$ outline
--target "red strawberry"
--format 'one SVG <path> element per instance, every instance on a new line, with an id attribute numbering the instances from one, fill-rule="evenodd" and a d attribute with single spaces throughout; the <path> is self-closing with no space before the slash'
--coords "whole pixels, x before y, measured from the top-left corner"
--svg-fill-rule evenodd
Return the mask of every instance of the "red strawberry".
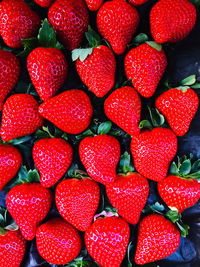
<path id="1" fill-rule="evenodd" d="M 12 267 L 20 267 L 20 265 L 23 259 L 25 252 L 26 246 L 26 242 L 24 238 L 21 235 L 19 231 L 9 231 L 4 235 L 6 236 L 1 236 L 0 234 L 0 266 L 3 267 L 7 266 Z"/>
<path id="2" fill-rule="evenodd" d="M 45 223 L 38 227 L 36 237 L 37 248 L 41 256 L 48 262 L 52 264 L 59 264 L 57 265 L 66 264 L 73 260 L 77 257 L 80 252 L 81 248 L 81 240 L 78 231 L 75 229 L 62 218 L 53 218 Z"/>
<path id="3" fill-rule="evenodd" d="M 116 167 L 118 163 L 120 156 L 120 145 L 117 139 L 112 136 L 107 135 L 103 134 L 104 135 L 100 135 L 93 137 L 87 137 L 82 140 L 79 147 L 79 152 L 80 158 L 88 173 L 91 178 L 103 184 L 108 184 L 109 182 L 113 182 L 116 176 Z"/>
<path id="4" fill-rule="evenodd" d="M 79 47 L 83 39 L 88 28 L 89 20 L 89 13 L 85 5 L 84 0 L 56 0 L 50 8 L 48 14 L 48 20 L 52 25 L 58 36 L 61 41 L 65 45 L 67 49 L 72 50 Z"/>
<path id="5" fill-rule="evenodd" d="M 50 209 L 52 201 L 52 196 L 50 191 L 37 183 L 26 183 L 14 186 L 9 192 L 6 199 L 6 203 L 8 210 L 18 225 L 24 238 L 28 240 L 32 240 L 35 236 L 37 227 L 46 216 Z"/>
<path id="6" fill-rule="evenodd" d="M 199 100 L 197 94 L 191 89 L 190 88 L 183 90 L 176 88 L 167 91 L 158 97 L 156 101 L 156 107 L 167 119 L 171 128 L 177 136 L 183 136 L 188 130 L 191 122 L 194 116 L 197 111 L 199 104 Z"/>
<path id="7" fill-rule="evenodd" d="M 131 49 L 126 56 L 124 62 L 126 75 L 128 79 L 132 79 L 133 87 L 144 97 L 151 97 L 154 93 L 165 71 L 167 64 L 167 60 L 163 48 L 159 51 L 148 44 L 144 43 L 135 48 Z"/>
<path id="8" fill-rule="evenodd" d="M 41 178 L 40 181 L 43 187 L 50 187 L 52 186 L 65 174 L 69 167 L 72 161 L 73 153 L 72 147 L 64 140 L 60 138 L 50 138 L 52 139 L 45 138 L 47 139 L 42 139 L 36 142 L 33 148 L 33 156 L 34 162 L 36 166 L 40 173 Z"/>
<path id="9" fill-rule="evenodd" d="M 44 103 L 40 105 L 39 110 L 40 114 L 45 118 L 54 123 L 57 127 L 66 132 L 72 134 L 76 134 L 80 133 L 88 127 L 91 121 L 93 111 L 90 99 L 84 91 L 76 89 L 72 89 L 64 92 L 48 100 Z"/>
<path id="10" fill-rule="evenodd" d="M 0 143 L 0 192 L 9 180 L 10 181 L 14 176 L 15 176 L 19 169 L 21 164 L 22 164 L 22 159 L 21 155 L 18 150 L 14 147 L 10 145 L 1 145 Z"/>
<path id="11" fill-rule="evenodd" d="M 168 220 L 163 217 L 164 216 L 152 214 L 142 219 L 139 225 L 138 239 L 136 252 L 135 257 L 135 262 L 141 265 L 161 259 L 166 257 L 170 255 L 176 251 L 179 245 L 180 241 L 180 234 L 178 230 L 171 221 Z"/>
<path id="12" fill-rule="evenodd" d="M 22 45 L 21 40 L 30 38 L 36 35 L 38 31 L 40 24 L 40 19 L 38 15 L 33 11 L 32 11 L 26 3 L 22 0 L 3 0 L 0 4 L 0 33 L 4 41 L 7 45 L 11 47 L 16 48 L 22 47 Z"/>
<path id="13" fill-rule="evenodd" d="M 39 5 L 39 6 L 44 7 L 48 7 L 52 4 L 54 0 L 35 0 L 33 1 Z"/>
<path id="14" fill-rule="evenodd" d="M 115 80 L 116 61 L 113 53 L 108 47 L 101 45 L 96 48 L 93 48 L 92 54 L 87 57 L 84 61 L 77 59 L 76 64 L 76 68 L 79 75 L 82 80 L 94 94 L 98 97 L 102 97 L 113 87 Z"/>
<path id="15" fill-rule="evenodd" d="M 132 135 L 139 134 L 140 131 L 139 126 L 140 119 L 141 113 L 141 102 L 140 98 L 138 94 L 134 89 L 134 88 L 126 86 L 126 87 L 121 88 L 114 91 L 106 100 L 104 106 L 104 108 L 106 116 L 120 127 L 129 134 Z"/>
<path id="16" fill-rule="evenodd" d="M 194 205 L 199 199 L 200 197 L 200 185 L 198 181 L 194 179 L 191 178 L 187 179 L 173 175 L 168 175 L 164 180 L 159 182 L 158 185 L 158 190 L 161 197 L 164 201 L 169 207 L 174 207 L 178 209 L 179 213 L 181 213 L 187 208 Z"/>
<path id="17" fill-rule="evenodd" d="M 0 49 L 0 111 L 2 110 L 3 104 L 5 100 L 5 99 L 14 87 L 16 84 L 19 77 L 20 71 L 20 64 L 18 59 L 15 55 L 10 52 L 6 51 Z"/>
<path id="18" fill-rule="evenodd" d="M 86 3 L 88 7 L 91 11 L 96 11 L 100 8 L 103 3 L 104 0 L 85 0 Z"/>
<path id="19" fill-rule="evenodd" d="M 150 0 L 129 0 L 129 3 L 135 5 L 141 5 L 149 1 Z"/>
<path id="20" fill-rule="evenodd" d="M 95 221 L 85 233 L 85 244 L 87 249 L 89 253 L 95 261 L 103 267 L 112 267 L 114 266 L 119 267 L 125 255 L 129 240 L 130 232 L 129 225 L 122 219 L 118 217 L 115 216 L 111 217 L 100 218 Z"/>
<path id="21" fill-rule="evenodd" d="M 131 144 L 131 151 L 133 156 L 134 162 L 135 167 L 138 172 L 145 177 L 155 181 L 161 181 L 166 177 L 170 163 L 176 153 L 177 149 L 177 140 L 176 136 L 170 129 L 158 127 L 151 130 L 145 130 L 137 136 L 133 137 Z"/>
<path id="22" fill-rule="evenodd" d="M 68 69 L 68 65 L 64 55 L 59 49 L 53 48 L 46 48 L 38 47 L 31 52 L 28 57 L 27 62 L 27 67 L 32 81 L 39 95 L 43 101 L 45 101 L 50 98 L 54 96 L 63 84 L 67 76 Z"/>
<path id="23" fill-rule="evenodd" d="M 139 174 L 135 173 L 129 173 L 126 175 L 118 175 L 113 183 L 111 183 L 106 186 L 106 192 L 109 199 L 111 203 L 117 210 L 119 215 L 123 217 L 126 221 L 132 224 L 137 224 L 139 220 L 142 210 L 146 203 L 148 197 L 149 191 L 149 185 L 147 179 Z"/>
<path id="24" fill-rule="evenodd" d="M 86 231 L 91 224 L 96 211 L 98 207 L 100 195 L 100 191 L 99 187 L 97 183 L 89 179 L 83 178 L 85 179 L 78 179 L 72 178 L 74 179 L 68 179 L 63 181 L 57 186 L 55 200 L 56 198 L 56 205 L 60 214 L 71 224 L 79 230 L 82 231 Z"/>
<path id="25" fill-rule="evenodd" d="M 97 15 L 97 24 L 98 30 L 105 39 L 109 41 L 111 45 L 113 50 L 116 54 L 120 54 L 124 53 L 134 34 L 138 26 L 140 18 L 138 13 L 136 9 L 129 4 L 123 0 L 115 0 L 111 1 L 105 2 L 98 12 Z"/>
<path id="26" fill-rule="evenodd" d="M 191 31 L 195 24 L 196 20 L 196 10 L 193 4 L 186 0 L 181 0 L 177 1 L 171 0 L 160 0 L 155 4 L 150 13 L 150 20 L 151 32 L 153 37 L 156 42 L 161 43 L 169 42 L 172 43 L 178 42 L 184 39 Z"/>
<path id="27" fill-rule="evenodd" d="M 1 137 L 3 141 L 7 141 L 26 135 L 34 133 L 37 129 L 41 127 L 43 123 L 43 119 L 38 112 L 38 104 L 36 100 L 32 96 L 28 94 L 16 94 L 9 97 L 4 104 L 3 111 L 1 129 Z"/>

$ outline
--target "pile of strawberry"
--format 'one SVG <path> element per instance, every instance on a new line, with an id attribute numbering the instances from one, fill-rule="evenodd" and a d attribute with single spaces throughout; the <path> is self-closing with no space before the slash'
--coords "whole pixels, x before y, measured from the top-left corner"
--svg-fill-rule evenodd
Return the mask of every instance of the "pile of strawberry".
<path id="1" fill-rule="evenodd" d="M 138 6 L 153 1 L 143 0 L 113 0 L 109 1 L 97 0 L 36 0 L 32 1 L 14 0 L 2 0 L 0 4 L 0 110 L 2 114 L 0 130 L 0 190 L 6 193 L 5 207 L 0 207 L 0 266 L 23 267 L 23 259 L 30 242 L 36 240 L 37 249 L 42 258 L 50 264 L 70 266 L 92 266 L 96 263 L 105 267 L 142 265 L 162 259 L 174 253 L 179 248 L 181 236 L 185 237 L 188 232 L 188 226 L 183 224 L 180 213 L 197 203 L 200 198 L 200 161 L 191 155 L 178 157 L 177 164 L 173 160 L 177 153 L 177 137 L 181 137 L 187 133 L 199 106 L 199 98 L 194 90 L 200 88 L 194 74 L 186 78 L 173 89 L 166 78 L 167 54 L 171 44 L 180 42 L 187 37 L 195 26 L 199 1 L 185 0 L 155 0 L 146 20 L 150 23 L 151 40 L 146 34 L 138 32 L 141 22 Z M 151 206 L 147 205 L 152 182 L 156 186 L 161 202 Z M 154 96 L 156 91 L 159 95 L 151 108 L 144 105 L 145 99 Z M 137 223 L 137 240 L 134 244 L 130 243 L 133 227 Z M 68 88 L 66 80 L 72 85 L 76 79 L 82 83 L 81 88 Z M 46 12 L 48 17 L 41 21 L 40 14 Z M 19 82 L 25 78 L 30 82 L 23 84 Z M 93 17 L 95 32 L 90 26 Z M 69 76 L 71 69 L 74 69 L 73 75 Z"/>

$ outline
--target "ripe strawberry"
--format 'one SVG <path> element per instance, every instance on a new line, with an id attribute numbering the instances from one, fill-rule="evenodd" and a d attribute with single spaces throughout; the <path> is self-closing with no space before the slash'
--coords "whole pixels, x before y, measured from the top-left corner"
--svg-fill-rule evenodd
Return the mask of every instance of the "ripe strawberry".
<path id="1" fill-rule="evenodd" d="M 53 2 L 55 0 L 34 0 L 34 2 L 38 4 L 40 6 L 46 8 L 50 6 Z"/>
<path id="2" fill-rule="evenodd" d="M 117 210 L 119 215 L 123 217 L 127 222 L 133 224 L 137 224 L 139 220 L 142 210 L 146 203 L 148 197 L 149 191 L 149 185 L 147 179 L 139 174 L 135 173 L 129 173 L 126 175 L 118 175 L 113 183 L 108 184 L 106 187 L 106 192 L 109 199 L 111 203 Z"/>
<path id="3" fill-rule="evenodd" d="M 10 145 L 1 145 L 0 143 L 0 192 L 9 180 L 10 181 L 14 176 L 15 176 L 19 169 L 21 164 L 22 164 L 22 159 L 21 155 L 18 150 L 14 147 Z"/>
<path id="4" fill-rule="evenodd" d="M 40 140 L 36 142 L 33 148 L 33 156 L 34 162 L 36 166 L 40 173 L 40 181 L 43 187 L 50 187 L 52 186 L 65 174 L 69 167 L 72 161 L 73 153 L 72 147 L 64 140 L 60 138 L 52 138 L 50 139 L 46 138 Z"/>
<path id="5" fill-rule="evenodd" d="M 167 65 L 167 60 L 163 48 L 159 51 L 148 44 L 144 43 L 135 48 L 131 49 L 126 56 L 124 62 L 126 75 L 128 79 L 132 79 L 133 87 L 144 97 L 151 97 L 154 93 L 158 85 L 158 84 L 164 73 Z"/>
<path id="6" fill-rule="evenodd" d="M 24 238 L 28 240 L 32 240 L 35 236 L 37 227 L 46 216 L 50 209 L 52 201 L 52 196 L 50 191 L 37 183 L 26 183 L 14 186 L 9 192 L 6 199 L 6 203 L 8 210 L 18 225 Z"/>
<path id="7" fill-rule="evenodd" d="M 168 175 L 164 180 L 159 182 L 158 185 L 158 190 L 161 197 L 164 201 L 169 207 L 174 207 L 178 209 L 179 213 L 181 213 L 187 208 L 194 205 L 199 199 L 200 197 L 200 185 L 197 180 L 191 178 L 187 179 L 173 175 Z"/>
<path id="8" fill-rule="evenodd" d="M 54 123 L 57 127 L 66 132 L 72 134 L 76 134 L 80 133 L 88 127 L 91 121 L 93 111 L 90 99 L 84 91 L 76 89 L 72 89 L 64 92 L 48 100 L 44 103 L 40 105 L 39 109 L 39 113 L 45 118 Z"/>
<path id="9" fill-rule="evenodd" d="M 147 0 L 129 0 L 129 3 L 135 5 L 141 5 L 149 1 Z"/>
<path id="10" fill-rule="evenodd" d="M 107 135 L 103 134 L 104 135 L 100 135 L 93 137 L 87 137 L 82 140 L 79 146 L 79 152 L 80 158 L 88 173 L 91 178 L 103 184 L 108 184 L 109 182 L 113 182 L 116 176 L 116 167 L 118 163 L 120 156 L 120 145 L 117 139 L 112 136 Z"/>
<path id="11" fill-rule="evenodd" d="M 180 241 L 180 234 L 178 230 L 171 221 L 167 220 L 162 216 L 153 214 L 143 218 L 140 222 L 139 227 L 137 247 L 135 257 L 135 262 L 142 265 L 151 262 L 164 258 L 170 255 L 176 251 L 179 245 Z"/>
<path id="12" fill-rule="evenodd" d="M 173 43 L 178 42 L 184 39 L 191 31 L 195 24 L 196 20 L 196 10 L 193 4 L 186 0 L 181 0 L 177 1 L 171 0 L 160 0 L 155 4 L 150 13 L 150 19 L 151 33 L 155 41 L 159 43 L 163 43 L 168 42 Z"/>
<path id="13" fill-rule="evenodd" d="M 87 9 L 83 0 L 56 0 L 50 8 L 48 14 L 48 20 L 52 25 L 57 35 L 61 41 L 65 45 L 67 49 L 72 50 L 79 47 L 83 39 L 88 28 L 89 20 L 89 13 Z"/>
<path id="14" fill-rule="evenodd" d="M 166 128 L 159 127 L 152 130 L 145 130 L 138 135 L 132 138 L 131 145 L 131 151 L 133 156 L 134 162 L 135 167 L 138 172 L 145 177 L 155 181 L 161 181 L 166 177 L 170 163 L 176 153 L 177 149 L 177 139 L 175 134 L 171 130 Z"/>
<path id="15" fill-rule="evenodd" d="M 169 124 L 171 128 L 177 136 L 183 136 L 188 130 L 191 122 L 194 116 L 197 111 L 199 103 L 199 100 L 197 95 L 193 90 L 189 88 L 185 90 L 177 89 L 179 88 L 175 88 L 167 91 L 158 97 L 156 101 L 156 108 L 166 117 Z"/>
<path id="16" fill-rule="evenodd" d="M 130 135 L 135 135 L 140 133 L 139 125 L 141 113 L 141 102 L 140 98 L 138 94 L 134 89 L 134 88 L 127 86 L 124 87 L 116 90 L 106 99 L 106 100 L 104 104 L 104 108 L 106 116 L 120 127 Z"/>
<path id="17" fill-rule="evenodd" d="M 100 191 L 99 187 L 97 183 L 91 180 L 86 178 L 82 179 L 78 179 L 72 178 L 74 179 L 68 179 L 63 181 L 57 186 L 56 190 L 56 194 L 55 198 L 57 207 L 59 212 L 63 217 L 66 220 L 80 231 L 86 231 L 91 224 L 96 211 L 98 207 L 100 195 Z"/>
<path id="18" fill-rule="evenodd" d="M 85 0 L 86 3 L 90 11 L 96 11 L 100 8 L 103 3 L 104 0 Z"/>
<path id="19" fill-rule="evenodd" d="M 85 233 L 85 244 L 87 249 L 89 253 L 96 262 L 103 267 L 121 266 L 120 265 L 125 255 L 129 240 L 130 232 L 129 225 L 122 219 L 118 217 L 114 216 L 110 217 L 100 218 L 95 221 Z"/>
<path id="20" fill-rule="evenodd" d="M 0 49 L 0 111 L 2 110 L 3 104 L 5 100 L 5 99 L 14 87 L 16 84 L 19 77 L 20 71 L 20 64 L 18 59 L 15 55 L 10 52 L 6 51 Z"/>
<path id="21" fill-rule="evenodd" d="M 33 11 L 32 11 L 26 3 L 22 0 L 3 0 L 0 4 L 0 33 L 4 41 L 7 45 L 11 47 L 16 48 L 22 47 L 22 45 L 21 40 L 30 38 L 36 35 L 38 31 L 40 24 L 40 19 L 38 15 Z"/>
<path id="22" fill-rule="evenodd" d="M 20 267 L 20 265 L 23 259 L 25 252 L 26 246 L 26 242 L 24 238 L 21 235 L 19 231 L 9 231 L 4 235 L 6 236 L 1 236 L 0 234 L 0 266 L 3 267 L 7 266 L 14 267 Z"/>
<path id="23" fill-rule="evenodd" d="M 79 75 L 81 79 L 88 87 L 97 97 L 102 97 L 113 87 L 115 80 L 116 61 L 113 52 L 107 47 L 103 45 L 101 45 L 96 48 L 93 48 L 92 54 L 87 57 L 84 61 L 77 59 L 76 64 L 76 68 Z"/>
<path id="24" fill-rule="evenodd" d="M 97 26 L 98 30 L 105 39 L 108 40 L 111 45 L 113 50 L 116 54 L 120 54 L 124 53 L 134 34 L 138 26 L 140 18 L 138 13 L 136 9 L 129 4 L 123 0 L 112 0 L 114 1 L 105 2 L 99 10 L 97 14 Z"/>
<path id="25" fill-rule="evenodd" d="M 3 111 L 1 129 L 1 137 L 3 141 L 7 141 L 26 135 L 31 134 L 37 130 L 38 128 L 42 126 L 43 122 L 42 118 L 38 112 L 38 104 L 36 100 L 32 96 L 28 94 L 16 94 L 9 97 L 6 101 L 3 107 Z"/>
<path id="26" fill-rule="evenodd" d="M 39 95 L 43 101 L 45 101 L 50 98 L 54 96 L 63 84 L 67 76 L 68 69 L 68 65 L 64 55 L 59 49 L 53 48 L 46 48 L 38 47 L 31 52 L 28 57 L 27 62 L 27 66 L 29 73 L 31 79 Z"/>
<path id="27" fill-rule="evenodd" d="M 53 218 L 45 223 L 38 227 L 36 237 L 37 248 L 41 256 L 47 261 L 52 264 L 66 264 L 76 258 L 80 252 L 81 248 L 81 240 L 78 231 L 75 229 L 62 218 Z"/>

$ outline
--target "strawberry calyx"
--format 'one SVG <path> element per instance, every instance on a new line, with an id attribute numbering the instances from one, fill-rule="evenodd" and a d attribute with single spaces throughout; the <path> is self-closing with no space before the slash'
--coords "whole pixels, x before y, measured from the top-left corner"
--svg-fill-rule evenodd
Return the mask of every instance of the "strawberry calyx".
<path id="1" fill-rule="evenodd" d="M 0 235 L 3 236 L 9 231 L 16 231 L 20 228 L 18 226 L 9 213 L 8 210 L 2 207 L 0 207 Z"/>
<path id="2" fill-rule="evenodd" d="M 162 49 L 162 45 L 159 44 L 154 41 L 146 41 L 147 44 L 158 51 L 161 51 Z"/>
<path id="3" fill-rule="evenodd" d="M 93 180 L 88 176 L 87 172 L 84 171 L 79 169 L 77 164 L 74 164 L 74 162 L 68 170 L 64 178 L 69 178 L 67 179 L 72 178 L 81 179 L 85 178 Z"/>
<path id="4" fill-rule="evenodd" d="M 165 123 L 165 119 L 163 115 L 158 111 L 158 109 L 154 108 L 156 109 L 148 107 L 149 114 L 150 116 L 150 120 L 142 120 L 139 125 L 139 128 L 142 129 L 148 129 L 152 130 L 153 128 L 160 127 L 166 127 Z"/>
<path id="5" fill-rule="evenodd" d="M 118 175 L 129 175 L 129 173 L 131 173 L 135 171 L 135 169 L 131 161 L 131 157 L 129 153 L 126 151 L 123 155 L 122 154 L 118 165 L 117 172 L 118 170 Z"/>
<path id="6" fill-rule="evenodd" d="M 164 83 L 165 87 L 168 89 L 175 88 L 181 90 L 183 92 L 187 92 L 187 89 L 191 88 L 192 89 L 199 89 L 200 87 L 200 82 L 198 82 L 195 74 L 191 75 L 183 79 L 177 87 L 172 87 L 169 83 L 168 78 Z"/>
<path id="7" fill-rule="evenodd" d="M 118 212 L 117 214 L 117 209 L 113 207 L 107 207 L 100 213 L 95 215 L 94 217 L 94 221 L 96 221 L 98 219 L 108 217 L 112 217 L 114 216 L 119 217 Z"/>
<path id="8" fill-rule="evenodd" d="M 63 266 L 65 267 L 86 267 L 90 266 L 91 262 L 86 259 L 88 257 L 88 253 L 86 249 L 82 249 L 78 257 L 73 260 L 72 262 L 68 263 L 66 263 L 68 264 Z"/>
<path id="9" fill-rule="evenodd" d="M 129 48 L 136 47 L 144 43 L 148 44 L 150 46 L 158 51 L 161 51 L 162 49 L 162 45 L 157 43 L 154 41 L 149 41 L 149 40 L 148 36 L 144 33 L 141 33 L 139 34 L 134 38 L 132 43 L 129 45 L 128 46 Z"/>
<path id="10" fill-rule="evenodd" d="M 46 138 L 61 138 L 65 140 L 66 142 L 68 139 L 67 133 L 64 132 L 55 126 L 53 126 L 50 130 L 49 126 L 43 126 L 42 129 L 40 129 L 35 132 L 35 136 L 37 137 L 37 141 L 38 140 Z"/>

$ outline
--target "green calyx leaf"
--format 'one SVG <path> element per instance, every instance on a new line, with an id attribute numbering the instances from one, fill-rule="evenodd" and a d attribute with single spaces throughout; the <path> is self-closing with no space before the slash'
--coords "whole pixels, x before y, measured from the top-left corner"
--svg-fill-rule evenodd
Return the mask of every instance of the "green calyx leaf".
<path id="1" fill-rule="evenodd" d="M 157 110 L 159 109 L 154 108 L 156 109 L 152 108 L 148 107 L 148 108 L 150 115 L 151 120 L 154 127 L 160 127 L 164 125 L 165 119 L 163 115 Z"/>
<path id="2" fill-rule="evenodd" d="M 35 133 L 35 134 L 37 138 L 37 139 L 52 138 L 61 138 L 67 141 L 68 139 L 67 133 L 64 132 L 55 126 L 50 131 L 49 127 L 43 126 L 42 129 L 37 130 Z"/>
<path id="3" fill-rule="evenodd" d="M 4 235 L 9 231 L 15 231 L 19 229 L 19 227 L 18 226 L 9 213 L 8 210 L 2 207 L 0 207 L 0 235 Z"/>
<path id="4" fill-rule="evenodd" d="M 162 46 L 159 44 L 153 41 L 146 41 L 147 44 L 158 51 L 161 51 L 162 50 Z"/>
<path id="5" fill-rule="evenodd" d="M 187 86 L 179 86 L 177 87 L 176 88 L 176 89 L 180 90 L 184 93 L 188 91 L 187 90 L 190 88 Z"/>
<path id="6" fill-rule="evenodd" d="M 181 165 L 179 169 L 179 173 L 184 175 L 188 175 L 190 173 L 191 169 L 191 162 L 188 158 L 187 160 L 184 160 Z"/>
<path id="7" fill-rule="evenodd" d="M 102 123 L 98 126 L 97 133 L 99 135 L 104 134 L 108 134 L 110 131 L 112 127 L 112 122 L 111 121 L 107 121 Z"/>
<path id="8" fill-rule="evenodd" d="M 196 75 L 192 75 L 182 80 L 181 83 L 182 86 L 190 86 L 194 84 L 195 84 L 196 80 Z"/>
<path id="9" fill-rule="evenodd" d="M 93 50 L 93 48 L 80 48 L 78 49 L 74 49 L 72 52 L 72 61 L 77 61 L 75 60 L 80 59 L 81 62 L 83 62 L 88 56 L 92 54 Z"/>
<path id="10" fill-rule="evenodd" d="M 144 43 L 148 41 L 148 37 L 145 33 L 141 33 L 139 34 L 133 39 L 133 43 L 135 43 L 137 45 Z"/>
<path id="11" fill-rule="evenodd" d="M 142 129 L 147 129 L 152 130 L 153 128 L 153 127 L 149 120 L 142 120 L 139 124 L 139 128 Z"/>
<path id="12" fill-rule="evenodd" d="M 31 135 L 28 135 L 14 139 L 11 140 L 5 143 L 7 143 L 13 145 L 17 145 L 22 144 L 28 142 L 32 139 Z"/>
<path id="13" fill-rule="evenodd" d="M 38 42 L 37 38 L 31 38 L 27 39 L 22 39 L 21 41 L 24 47 L 24 48 L 25 49 L 16 56 L 24 57 L 28 56 L 31 51 L 35 49 L 39 45 Z"/>
<path id="14" fill-rule="evenodd" d="M 91 137 L 95 136 L 95 133 L 90 129 L 88 129 L 82 133 L 78 135 L 76 135 L 76 140 L 79 141 L 85 138 L 86 137 Z"/>
<path id="15" fill-rule="evenodd" d="M 154 213 L 162 215 L 164 215 L 163 212 L 165 209 L 163 205 L 158 202 L 157 202 L 152 205 L 150 205 L 144 209 L 143 210 L 142 212 L 146 214 L 150 214 Z"/>
<path id="16" fill-rule="evenodd" d="M 126 174 L 130 172 L 134 172 L 135 169 L 132 163 L 131 162 L 131 158 L 129 153 L 127 152 L 126 152 L 121 156 L 118 169 L 118 173 L 121 173 Z"/>
<path id="17" fill-rule="evenodd" d="M 86 38 L 88 41 L 90 47 L 93 48 L 98 47 L 101 43 L 101 37 L 90 27 L 92 26 L 88 26 L 88 32 L 86 32 Z"/>

